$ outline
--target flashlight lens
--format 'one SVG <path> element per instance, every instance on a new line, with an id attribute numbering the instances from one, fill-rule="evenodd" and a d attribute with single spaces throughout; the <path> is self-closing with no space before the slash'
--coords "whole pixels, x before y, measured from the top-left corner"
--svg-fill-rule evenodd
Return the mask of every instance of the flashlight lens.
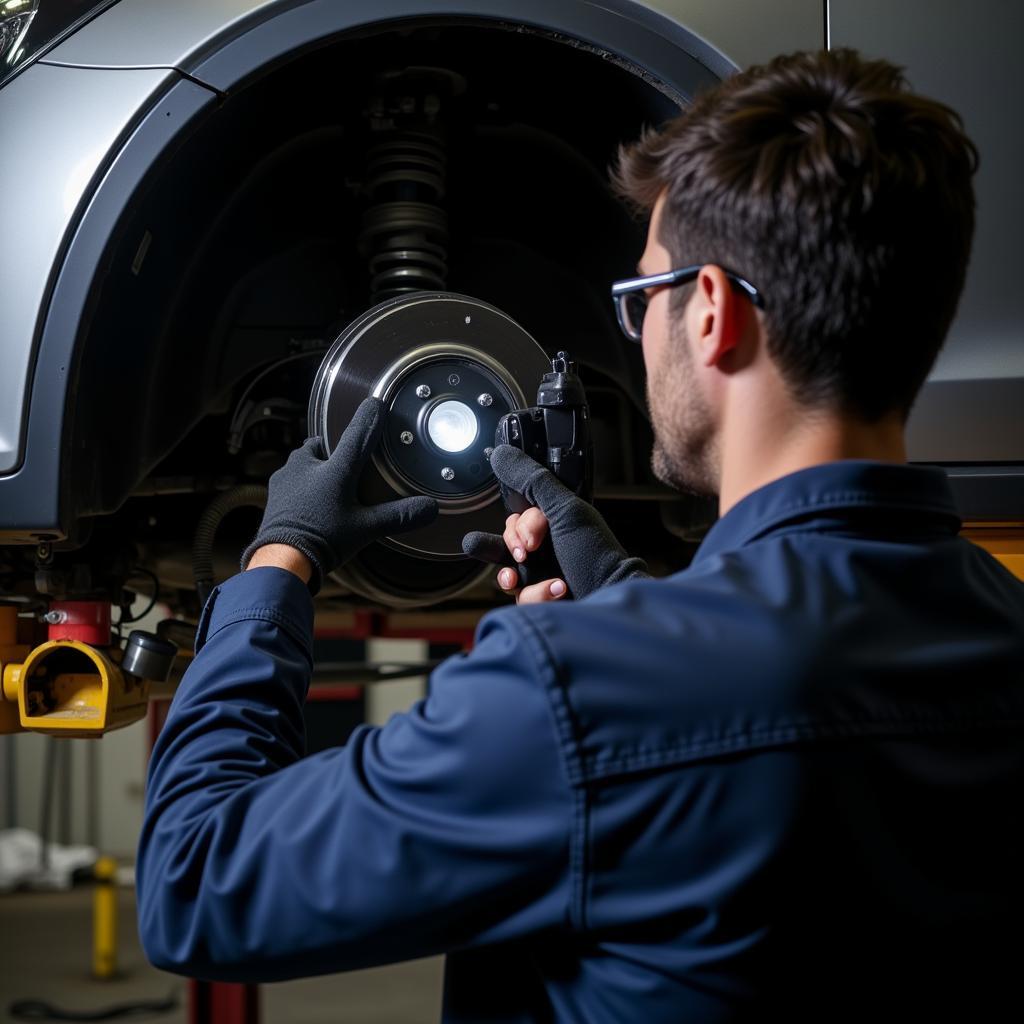
<path id="1" fill-rule="evenodd" d="M 440 403 L 431 411 L 427 420 L 427 431 L 431 441 L 441 450 L 452 453 L 464 451 L 475 441 L 478 433 L 478 424 L 475 414 L 468 406 L 458 401 L 451 400 Z"/>

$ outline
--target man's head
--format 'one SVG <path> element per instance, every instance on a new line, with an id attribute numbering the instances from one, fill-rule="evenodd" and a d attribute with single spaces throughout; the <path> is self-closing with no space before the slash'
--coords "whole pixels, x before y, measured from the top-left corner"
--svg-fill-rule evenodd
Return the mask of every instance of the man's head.
<path id="1" fill-rule="evenodd" d="M 736 75 L 700 97 L 681 117 L 622 151 L 615 179 L 620 192 L 653 215 L 641 271 L 650 274 L 691 264 L 711 264 L 694 284 L 653 293 L 643 331 L 655 441 L 655 471 L 670 483 L 706 491 L 715 490 L 722 375 L 734 374 L 748 356 L 736 339 L 755 331 L 789 400 L 809 413 L 835 414 L 870 423 L 892 415 L 904 419 L 939 350 L 953 317 L 965 276 L 974 223 L 972 177 L 978 158 L 954 111 L 910 92 L 899 68 L 843 50 L 783 57 Z M 760 291 L 766 306 L 759 314 L 715 267 L 741 274 Z M 695 354 L 695 332 L 706 332 L 715 314 L 726 343 Z"/>

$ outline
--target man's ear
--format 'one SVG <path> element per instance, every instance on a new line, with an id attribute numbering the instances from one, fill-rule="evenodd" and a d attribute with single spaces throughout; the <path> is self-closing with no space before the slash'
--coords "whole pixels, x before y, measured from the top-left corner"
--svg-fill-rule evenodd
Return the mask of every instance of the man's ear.
<path id="1" fill-rule="evenodd" d="M 704 366 L 726 369 L 742 337 L 742 312 L 739 307 L 739 299 L 721 268 L 713 264 L 703 266 L 698 276 L 692 304 L 696 321 L 696 330 L 691 333 L 698 357 Z"/>

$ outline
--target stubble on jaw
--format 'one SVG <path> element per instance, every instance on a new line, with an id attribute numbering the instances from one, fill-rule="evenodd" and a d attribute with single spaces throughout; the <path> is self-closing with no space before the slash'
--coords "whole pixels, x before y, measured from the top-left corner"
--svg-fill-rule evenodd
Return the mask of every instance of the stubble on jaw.
<path id="1" fill-rule="evenodd" d="M 680 319 L 673 324 L 668 352 L 663 352 L 658 366 L 652 368 L 647 381 L 647 400 L 654 437 L 651 461 L 652 470 L 657 479 L 678 491 L 709 497 L 717 496 L 720 484 L 720 456 L 711 409 L 695 378 L 685 323 Z"/>

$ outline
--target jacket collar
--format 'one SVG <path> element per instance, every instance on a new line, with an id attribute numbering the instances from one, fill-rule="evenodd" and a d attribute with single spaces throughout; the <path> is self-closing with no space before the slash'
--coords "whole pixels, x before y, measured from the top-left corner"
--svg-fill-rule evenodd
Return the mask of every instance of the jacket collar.
<path id="1" fill-rule="evenodd" d="M 916 466 L 861 460 L 846 460 L 809 467 L 775 480 L 744 497 L 712 527 L 693 558 L 693 566 L 720 553 L 739 548 L 766 535 L 801 521 L 828 519 L 848 522 L 867 510 L 886 512 L 905 521 L 907 512 L 913 514 L 915 526 L 923 533 L 940 532 L 954 536 L 961 524 L 944 470 L 933 467 Z"/>

